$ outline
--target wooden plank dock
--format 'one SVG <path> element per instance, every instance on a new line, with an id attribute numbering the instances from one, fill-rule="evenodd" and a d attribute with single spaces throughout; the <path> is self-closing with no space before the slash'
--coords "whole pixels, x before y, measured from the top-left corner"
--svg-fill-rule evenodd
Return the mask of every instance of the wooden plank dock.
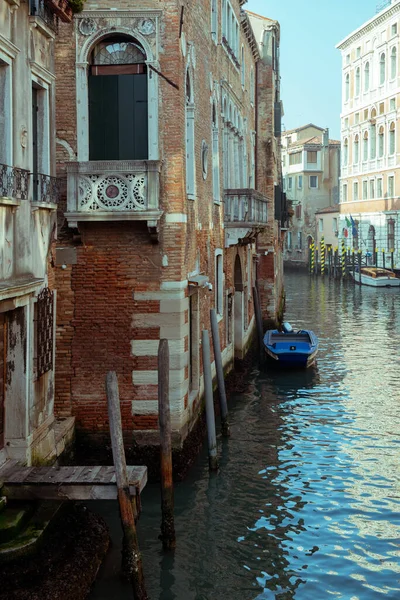
<path id="1" fill-rule="evenodd" d="M 10 460 L 0 467 L 0 488 L 3 483 L 2 494 L 11 499 L 26 500 L 31 499 L 54 500 L 106 500 L 117 499 L 117 490 L 115 470 L 115 466 L 78 466 L 26 467 L 22 466 L 16 461 Z M 147 466 L 127 466 L 129 486 L 131 496 L 140 495 L 147 482 Z"/>

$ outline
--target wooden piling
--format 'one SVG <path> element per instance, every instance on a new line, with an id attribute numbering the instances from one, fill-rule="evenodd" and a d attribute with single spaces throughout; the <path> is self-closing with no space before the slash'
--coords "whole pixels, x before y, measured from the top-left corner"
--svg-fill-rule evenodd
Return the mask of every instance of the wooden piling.
<path id="1" fill-rule="evenodd" d="M 355 274 L 355 251 L 353 247 L 352 252 L 352 271 L 354 279 L 354 284 L 356 283 Z"/>
<path id="2" fill-rule="evenodd" d="M 386 268 L 385 251 L 384 247 L 382 250 L 382 265 L 384 269 Z"/>
<path id="3" fill-rule="evenodd" d="M 209 470 L 218 470 L 217 446 L 215 422 L 215 417 L 213 399 L 211 367 L 211 362 L 210 347 L 209 334 L 207 330 L 202 330 L 202 347 L 203 367 L 204 381 L 207 430 L 209 457 Z"/>
<path id="4" fill-rule="evenodd" d="M 261 365 L 264 361 L 264 355 L 263 340 L 264 334 L 263 330 L 262 317 L 258 291 L 257 287 L 254 286 L 252 289 L 253 297 L 254 308 L 256 321 L 257 334 L 259 349 L 259 356 Z"/>
<path id="5" fill-rule="evenodd" d="M 338 249 L 339 248 L 335 247 L 334 252 L 334 276 L 335 280 L 337 276 L 337 267 L 338 253 Z"/>
<path id="6" fill-rule="evenodd" d="M 391 268 L 393 272 L 394 269 L 394 249 L 392 249 L 390 250 L 391 258 Z"/>
<path id="7" fill-rule="evenodd" d="M 135 600 L 149 600 L 145 588 L 141 556 L 139 548 L 134 517 L 130 495 L 122 433 L 122 427 L 120 405 L 117 376 L 115 372 L 108 372 L 106 378 L 106 389 L 112 450 L 116 479 L 120 514 L 123 532 L 122 565 L 124 574 L 130 579 Z"/>
<path id="8" fill-rule="evenodd" d="M 360 249 L 358 252 L 358 263 L 359 277 L 359 281 L 361 287 L 361 277 L 362 259 L 362 253 Z"/>
<path id="9" fill-rule="evenodd" d="M 176 539 L 174 523 L 174 500 L 173 479 L 172 456 L 171 429 L 170 407 L 169 400 L 169 368 L 170 370 L 168 341 L 162 338 L 159 343 L 158 354 L 158 407 L 159 413 L 160 447 L 161 485 L 161 509 L 162 515 L 160 540 L 161 538 L 164 550 L 170 550 L 176 547 Z"/>
<path id="10" fill-rule="evenodd" d="M 230 431 L 228 419 L 228 411 L 226 394 L 221 352 L 219 332 L 216 310 L 211 308 L 210 312 L 210 316 L 212 335 L 214 354 L 218 386 L 221 420 L 221 432 L 224 437 L 230 437 Z M 254 294 L 254 287 L 253 289 L 253 296 Z"/>

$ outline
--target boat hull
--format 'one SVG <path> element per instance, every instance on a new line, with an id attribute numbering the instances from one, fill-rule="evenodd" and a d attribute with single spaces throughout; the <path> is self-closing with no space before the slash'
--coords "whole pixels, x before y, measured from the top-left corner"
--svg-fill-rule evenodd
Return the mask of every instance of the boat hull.
<path id="1" fill-rule="evenodd" d="M 286 368 L 295 367 L 308 367 L 314 364 L 316 358 L 318 347 L 318 340 L 313 332 L 307 330 L 303 330 L 296 332 L 284 333 L 277 330 L 268 330 L 264 337 L 264 347 L 267 357 L 275 362 L 275 366 L 281 366 Z"/>
<path id="2" fill-rule="evenodd" d="M 351 273 L 351 277 L 352 276 L 356 283 L 360 283 L 360 278 L 362 285 L 366 285 L 372 287 L 400 287 L 400 279 L 393 277 L 383 277 L 385 276 L 375 277 L 375 278 L 365 274 L 361 273 L 361 277 L 359 273 Z"/>

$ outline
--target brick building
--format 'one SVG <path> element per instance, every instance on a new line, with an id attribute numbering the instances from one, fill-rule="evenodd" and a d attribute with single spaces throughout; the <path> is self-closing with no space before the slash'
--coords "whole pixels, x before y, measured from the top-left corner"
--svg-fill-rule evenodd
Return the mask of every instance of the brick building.
<path id="1" fill-rule="evenodd" d="M 274 196 L 280 183 L 279 132 L 280 111 L 278 62 L 279 24 L 242 11 L 243 0 L 211 0 L 191 5 L 187 2 L 143 0 L 137 9 L 128 1 L 119 2 L 117 11 L 109 0 L 86 0 L 84 11 L 62 27 L 56 46 L 57 98 L 58 175 L 66 177 L 65 201 L 60 210 L 56 276 L 58 288 L 56 410 L 61 417 L 75 416 L 77 428 L 100 438 L 109 431 L 104 382 L 108 369 L 118 372 L 123 423 L 127 442 L 152 443 L 157 441 L 157 351 L 160 338 L 169 340 L 171 362 L 170 377 L 171 417 L 175 444 L 182 443 L 196 421 L 203 392 L 200 338 L 202 329 L 209 329 L 209 310 L 217 309 L 224 365 L 229 369 L 235 358 L 244 358 L 255 328 L 252 289 L 258 282 L 265 319 L 276 319 L 282 292 L 279 226 L 274 213 Z"/>
<path id="2" fill-rule="evenodd" d="M 57 36 L 58 20 L 72 21 L 72 11 L 66 6 L 60 9 L 58 2 L 34 0 L 28 3 L 17 0 L 0 0 L 0 322 L 0 464 L 8 459 L 16 459 L 29 464 L 54 460 L 63 450 L 73 431 L 73 417 L 57 422 L 54 413 L 55 294 L 54 287 L 54 264 L 58 188 L 55 176 L 55 96 L 54 43 Z"/>

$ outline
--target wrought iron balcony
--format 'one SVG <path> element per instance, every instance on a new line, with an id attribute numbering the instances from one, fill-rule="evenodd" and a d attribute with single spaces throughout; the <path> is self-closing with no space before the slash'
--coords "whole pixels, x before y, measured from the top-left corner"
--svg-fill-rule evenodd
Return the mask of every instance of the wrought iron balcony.
<path id="1" fill-rule="evenodd" d="M 268 202 L 267 198 L 260 193 L 252 189 L 227 189 L 223 191 L 225 195 L 224 201 L 225 203 L 224 216 L 225 228 L 232 227 L 256 227 L 265 226 L 267 222 L 267 206 Z"/>
<path id="2" fill-rule="evenodd" d="M 77 227 L 78 222 L 86 221 L 137 220 L 146 221 L 151 234 L 157 235 L 158 225 L 162 212 L 159 208 L 159 183 L 160 161 L 146 161 L 124 160 L 122 161 L 106 161 L 72 162 L 67 164 L 67 210 L 66 217 L 70 227 Z"/>
<path id="3" fill-rule="evenodd" d="M 58 17 L 50 3 L 45 0 L 29 0 L 30 12 L 31 17 L 39 17 L 50 30 L 54 33 L 58 33 Z"/>
<path id="4" fill-rule="evenodd" d="M 38 173 L 32 174 L 33 196 L 33 201 L 42 204 L 57 204 L 60 197 L 60 180 L 55 177 Z"/>
<path id="5" fill-rule="evenodd" d="M 27 200 L 29 192 L 29 179 L 30 175 L 29 171 L 6 165 L 0 163 L 0 197 L 16 200 Z"/>

